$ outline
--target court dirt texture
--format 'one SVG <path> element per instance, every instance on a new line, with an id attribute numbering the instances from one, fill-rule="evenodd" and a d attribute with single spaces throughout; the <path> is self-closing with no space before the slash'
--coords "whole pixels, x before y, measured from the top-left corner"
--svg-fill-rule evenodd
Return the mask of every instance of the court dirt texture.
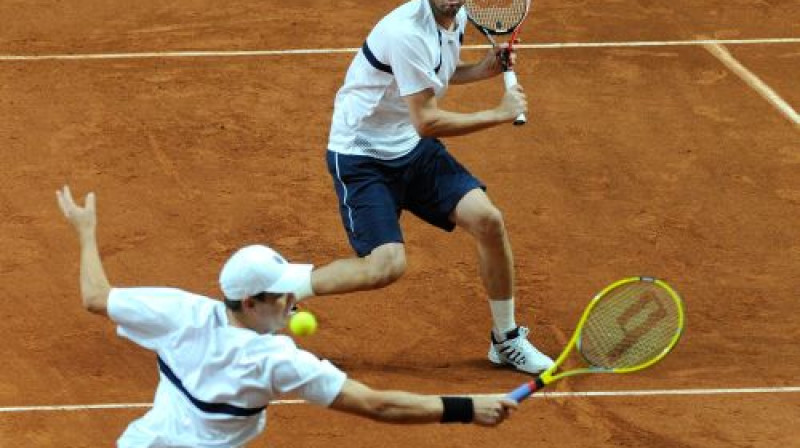
<path id="1" fill-rule="evenodd" d="M 359 48 L 370 28 L 398 2 L 385 1 L 76 1 L 6 0 L 0 4 L 0 53 L 7 55 L 158 53 L 150 57 L 0 60 L 0 280 L 1 292 L 0 446 L 108 447 L 146 407 L 12 412 L 13 407 L 150 403 L 158 377 L 154 355 L 114 336 L 113 325 L 82 310 L 78 297 L 78 245 L 56 207 L 54 191 L 67 182 L 76 194 L 98 193 L 100 247 L 112 284 L 123 286 L 175 286 L 217 298 L 217 274 L 227 256 L 244 244 L 267 243 L 294 260 L 322 264 L 350 254 L 324 157 L 333 100 L 353 53 L 233 55 L 230 50 Z M 518 321 L 532 328 L 534 342 L 552 356 L 561 350 L 587 301 L 604 285 L 627 275 L 649 274 L 669 280 L 686 298 L 689 330 L 675 352 L 657 367 L 637 375 L 574 378 L 560 382 L 552 391 L 567 392 L 795 387 L 800 373 L 797 320 L 800 260 L 800 135 L 794 124 L 700 45 L 618 46 L 522 49 L 517 71 L 531 102 L 527 127 L 501 127 L 446 142 L 452 152 L 489 186 L 490 196 L 503 211 L 516 256 Z M 598 397 L 563 396 L 531 399 L 502 428 L 385 426 L 306 405 L 271 405 L 267 432 L 250 446 L 301 447 L 460 447 L 464 446 L 733 447 L 799 446 L 796 427 L 800 408 L 795 393 L 715 394 L 638 396 L 622 393 Z M 527 378 L 522 374 L 492 367 L 486 359 L 490 318 L 470 238 L 462 232 L 446 234 L 404 215 L 409 271 L 403 279 L 384 290 L 308 301 L 320 321 L 320 332 L 298 343 L 374 387 L 449 394 L 505 392 Z M 800 37 L 799 1 L 539 1 L 521 37 L 528 43 L 608 43 Z M 725 47 L 796 110 L 800 105 L 800 43 L 746 43 Z M 443 107 L 469 112 L 494 106 L 503 92 L 500 78 L 475 87 L 452 87 Z M 169 57 L 164 51 L 221 51 L 214 57 Z M 466 44 L 483 44 L 481 36 L 471 29 Z M 478 59 L 485 50 L 464 50 L 465 60 Z"/>

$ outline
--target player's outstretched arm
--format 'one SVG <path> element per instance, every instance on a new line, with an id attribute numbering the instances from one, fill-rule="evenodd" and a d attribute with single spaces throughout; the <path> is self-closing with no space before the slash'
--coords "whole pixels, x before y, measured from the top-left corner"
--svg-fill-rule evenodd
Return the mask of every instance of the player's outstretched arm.
<path id="1" fill-rule="evenodd" d="M 379 391 L 353 380 L 347 380 L 337 398 L 330 406 L 333 409 L 383 422 L 401 424 L 448 423 L 455 422 L 472 423 L 484 426 L 496 426 L 506 419 L 517 406 L 516 402 L 502 396 L 446 397 L 421 395 L 398 391 Z"/>
<path id="2" fill-rule="evenodd" d="M 96 241 L 96 202 L 94 193 L 89 193 L 86 197 L 84 207 L 79 206 L 74 200 L 68 185 L 56 192 L 58 204 L 63 214 L 76 230 L 80 244 L 80 287 L 84 307 L 91 312 L 105 316 L 108 298 L 111 288 L 103 268 Z"/>
<path id="3" fill-rule="evenodd" d="M 460 113 L 447 111 L 439 108 L 436 98 L 432 89 L 427 89 L 414 94 L 403 97 L 408 106 L 412 121 L 419 135 L 423 137 L 443 137 L 464 135 L 501 124 L 513 122 L 519 114 L 527 112 L 527 102 L 521 86 L 517 85 L 507 90 L 502 100 L 498 106 L 492 109 L 473 113 Z"/>

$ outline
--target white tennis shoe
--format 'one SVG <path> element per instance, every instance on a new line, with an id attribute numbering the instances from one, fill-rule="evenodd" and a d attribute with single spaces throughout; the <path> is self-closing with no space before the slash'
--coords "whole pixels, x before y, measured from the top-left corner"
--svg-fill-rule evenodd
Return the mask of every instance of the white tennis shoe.
<path id="1" fill-rule="evenodd" d="M 549 357 L 538 350 L 527 339 L 530 330 L 526 327 L 518 327 L 506 333 L 505 340 L 499 343 L 493 331 L 491 334 L 491 342 L 488 354 L 488 359 L 493 363 L 497 365 L 509 365 L 521 371 L 531 374 L 539 374 L 554 365 L 554 361 Z"/>

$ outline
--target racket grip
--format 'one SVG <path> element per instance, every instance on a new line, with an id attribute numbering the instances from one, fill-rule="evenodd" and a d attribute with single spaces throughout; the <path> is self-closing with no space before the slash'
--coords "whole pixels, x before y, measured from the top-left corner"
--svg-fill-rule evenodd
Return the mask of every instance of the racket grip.
<path id="1" fill-rule="evenodd" d="M 539 390 L 545 386 L 541 379 L 537 378 L 536 380 L 525 383 L 521 385 L 508 394 L 508 398 L 512 399 L 519 403 L 523 401 L 529 397 L 535 392 Z"/>
<path id="2" fill-rule="evenodd" d="M 518 84 L 518 81 L 515 73 L 511 68 L 503 72 L 504 80 L 506 88 L 508 89 Z M 513 124 L 516 125 L 523 125 L 528 122 L 526 116 L 523 112 L 522 114 L 518 115 Z"/>

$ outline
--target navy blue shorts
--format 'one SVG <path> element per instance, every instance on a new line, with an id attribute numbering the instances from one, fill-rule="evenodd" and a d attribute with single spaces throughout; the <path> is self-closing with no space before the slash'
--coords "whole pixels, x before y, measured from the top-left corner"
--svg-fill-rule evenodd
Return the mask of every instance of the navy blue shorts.
<path id="1" fill-rule="evenodd" d="M 402 211 L 407 210 L 428 223 L 447 231 L 452 231 L 456 225 L 450 220 L 450 215 L 460 200 L 470 191 L 477 188 L 486 189 L 484 185 L 451 156 L 439 139 L 423 138 L 408 155 L 392 160 L 383 160 L 365 156 L 346 155 L 328 151 L 327 156 L 328 168 L 333 180 L 339 200 L 341 216 L 351 245 L 360 258 L 369 254 L 377 247 L 390 242 L 404 242 L 399 222 Z"/>

